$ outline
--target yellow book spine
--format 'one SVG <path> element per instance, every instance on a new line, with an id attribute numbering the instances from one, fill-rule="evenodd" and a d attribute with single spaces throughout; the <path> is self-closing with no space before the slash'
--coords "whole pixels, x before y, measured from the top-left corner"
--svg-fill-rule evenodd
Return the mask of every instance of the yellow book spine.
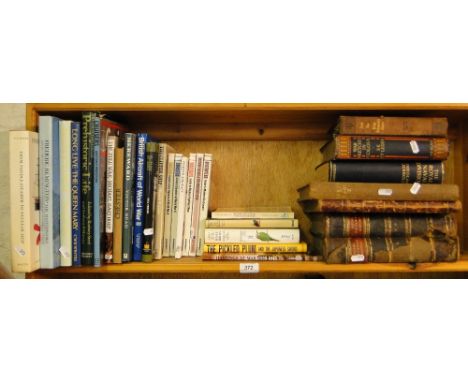
<path id="1" fill-rule="evenodd" d="M 302 242 L 300 243 L 291 243 L 269 244 L 262 244 L 240 243 L 218 244 L 204 244 L 204 253 L 224 253 L 228 252 L 233 253 L 307 253 L 307 243 Z"/>

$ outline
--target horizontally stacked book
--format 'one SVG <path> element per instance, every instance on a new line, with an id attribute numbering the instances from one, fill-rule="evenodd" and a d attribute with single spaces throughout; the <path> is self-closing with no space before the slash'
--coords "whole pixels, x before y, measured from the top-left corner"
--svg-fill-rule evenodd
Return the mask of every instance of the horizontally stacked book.
<path id="1" fill-rule="evenodd" d="M 290 207 L 259 207 L 255 208 L 220 208 L 212 212 L 211 219 L 206 220 L 204 235 L 205 242 L 202 260 L 263 261 L 300 261 L 309 260 L 307 253 L 307 244 L 300 241 L 300 232 L 297 219 L 294 218 L 294 213 Z"/>
<path id="2" fill-rule="evenodd" d="M 204 238 L 198 233 L 208 215 L 212 161 L 212 154 L 192 153 L 188 157 L 178 153 L 168 144 L 152 141 L 147 133 L 130 133 L 122 126 L 95 112 L 84 112 L 81 123 L 48 116 L 39 116 L 39 133 L 28 131 L 10 131 L 10 161 L 12 249 L 12 268 L 14 272 L 31 272 L 40 268 L 48 269 L 60 266 L 99 265 L 106 263 L 119 263 L 133 261 L 151 262 L 155 259 L 202 255 Z"/>
<path id="3" fill-rule="evenodd" d="M 455 212 L 461 209 L 458 186 L 449 184 L 441 184 L 444 176 L 444 161 L 449 155 L 449 144 L 447 136 L 448 124 L 446 118 L 368 117 L 350 117 L 342 116 L 339 120 L 332 139 L 322 148 L 324 163 L 317 168 L 317 178 L 330 181 L 312 183 L 299 189 L 300 201 L 304 211 L 311 219 L 314 238 L 313 251 L 329 263 L 388 262 L 425 262 L 456 261 L 460 255 Z"/>

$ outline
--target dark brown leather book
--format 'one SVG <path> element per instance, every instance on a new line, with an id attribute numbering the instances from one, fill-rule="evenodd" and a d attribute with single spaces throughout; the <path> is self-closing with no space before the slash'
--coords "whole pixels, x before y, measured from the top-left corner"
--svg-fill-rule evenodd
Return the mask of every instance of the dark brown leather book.
<path id="1" fill-rule="evenodd" d="M 324 161 L 339 159 L 346 160 L 432 160 L 446 160 L 449 154 L 449 143 L 447 138 L 426 137 L 376 136 L 366 136 L 338 135 L 331 141 L 324 145 L 321 149 Z"/>
<path id="2" fill-rule="evenodd" d="M 413 237 L 417 236 L 438 237 L 451 236 L 453 237 L 457 235 L 457 223 L 453 214 L 441 215 L 384 215 L 386 214 L 376 215 L 322 214 L 310 214 L 311 224 L 311 232 L 314 236 L 327 237 Z"/>
<path id="3" fill-rule="evenodd" d="M 458 260 L 460 255 L 459 242 L 457 237 L 432 238 L 414 237 L 409 238 L 326 238 L 317 240 L 315 244 L 318 251 L 322 253 L 325 262 L 332 264 L 364 263 L 368 262 L 387 263 L 409 263 L 432 262 L 452 262 Z"/>
<path id="4" fill-rule="evenodd" d="M 399 201 L 403 200 L 407 201 L 412 200 L 435 201 L 454 201 L 459 200 L 459 189 L 457 185 L 451 184 L 424 184 L 415 187 L 411 184 L 383 183 L 319 182 L 313 182 L 298 189 L 300 200 L 329 199 L 358 200 L 395 200 Z"/>
<path id="5" fill-rule="evenodd" d="M 311 200 L 299 201 L 305 213 L 387 213 L 422 214 L 446 214 L 457 211 L 461 209 L 461 201 L 403 201 L 381 200 L 342 200 L 324 199 L 322 200 Z"/>
<path id="6" fill-rule="evenodd" d="M 334 134 L 367 135 L 382 135 L 405 136 L 405 135 L 418 136 L 446 137 L 448 132 L 448 123 L 447 118 L 404 117 L 365 116 L 340 116 L 338 123 L 334 129 Z"/>

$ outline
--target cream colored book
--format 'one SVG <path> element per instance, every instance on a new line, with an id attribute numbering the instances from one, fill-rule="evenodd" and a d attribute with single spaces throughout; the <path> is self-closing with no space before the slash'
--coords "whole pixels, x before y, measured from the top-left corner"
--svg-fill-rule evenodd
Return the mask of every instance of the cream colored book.
<path id="1" fill-rule="evenodd" d="M 168 156 L 166 186 L 165 206 L 164 211 L 164 226 L 162 256 L 165 257 L 170 257 L 170 245 L 171 227 L 172 205 L 173 189 L 174 171 L 175 153 L 169 153 Z"/>
<path id="2" fill-rule="evenodd" d="M 212 154 L 204 153 L 203 173 L 201 183 L 200 215 L 199 220 L 199 231 L 197 241 L 197 256 L 201 256 L 203 252 L 205 222 L 208 216 L 209 202 L 211 184 L 211 180 L 212 164 L 213 158 Z"/>
<path id="3" fill-rule="evenodd" d="M 59 250 L 60 254 L 60 266 L 72 266 L 72 204 L 71 181 L 71 125 L 72 121 L 66 120 L 60 120 L 59 125 L 60 153 L 60 246 Z"/>
<path id="4" fill-rule="evenodd" d="M 171 220 L 169 248 L 169 257 L 175 257 L 175 251 L 177 235 L 178 216 L 179 212 L 179 198 L 181 183 L 181 177 L 182 173 L 181 169 L 182 163 L 182 154 L 176 153 L 174 157 L 174 170 L 172 190 L 171 213 Z"/>
<path id="5" fill-rule="evenodd" d="M 40 268 L 39 249 L 40 234 L 39 229 L 39 173 L 38 138 L 38 133 L 30 131 L 9 131 L 10 201 L 11 243 L 12 272 L 32 272 Z"/>
<path id="6" fill-rule="evenodd" d="M 262 228 L 256 229 L 249 228 L 245 229 L 240 228 L 236 229 L 225 229 L 205 228 L 205 242 L 209 244 L 234 243 L 299 243 L 300 239 L 300 232 L 298 228 L 290 229 L 272 229 L 270 228 L 266 229 Z"/>
<path id="7" fill-rule="evenodd" d="M 188 158 L 184 155 L 181 160 L 180 171 L 180 181 L 178 197 L 177 216 L 177 221 L 175 235 L 175 248 L 174 250 L 175 258 L 182 258 L 183 249 L 184 227 L 185 209 L 186 198 L 187 182 L 187 176 Z"/>
<path id="8" fill-rule="evenodd" d="M 195 172 L 194 189 L 193 204 L 192 219 L 191 224 L 190 245 L 189 256 L 196 257 L 198 246 L 198 236 L 199 232 L 200 210 L 202 190 L 202 181 L 203 169 L 204 153 L 196 153 Z"/>
<path id="9" fill-rule="evenodd" d="M 210 219 L 205 221 L 205 228 L 255 228 L 259 227 L 264 228 L 299 228 L 298 219 Z"/>
<path id="10" fill-rule="evenodd" d="M 183 237 L 183 241 L 182 256 L 189 256 L 190 248 L 190 242 L 191 228 L 193 205 L 194 187 L 195 175 L 195 171 L 196 153 L 190 153 L 188 162 L 187 179 L 186 195 L 185 210 Z"/>
<path id="11" fill-rule="evenodd" d="M 212 219 L 294 219 L 294 213 L 288 205 L 284 207 L 251 207 L 229 208 L 218 208 L 217 210 L 213 211 L 211 215 Z"/>

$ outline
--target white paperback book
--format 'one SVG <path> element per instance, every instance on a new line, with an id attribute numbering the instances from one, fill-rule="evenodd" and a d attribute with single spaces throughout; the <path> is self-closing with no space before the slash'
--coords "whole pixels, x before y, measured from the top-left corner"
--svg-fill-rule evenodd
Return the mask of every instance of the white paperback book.
<path id="1" fill-rule="evenodd" d="M 176 153 L 174 157 L 174 169 L 173 184 L 171 208 L 171 220 L 169 250 L 169 257 L 175 257 L 175 251 L 178 219 L 179 197 L 181 182 L 181 174 L 182 154 Z"/>
<path id="2" fill-rule="evenodd" d="M 193 205 L 194 187 L 195 175 L 195 171 L 196 153 L 190 153 L 188 161 L 186 194 L 185 211 L 184 224 L 182 256 L 189 256 L 190 250 L 190 240 Z"/>
<path id="3" fill-rule="evenodd" d="M 299 243 L 300 235 L 299 229 L 295 228 L 289 229 L 253 228 L 243 229 L 241 228 L 227 229 L 205 228 L 205 242 L 211 244 L 234 243 L 283 243 Z"/>
<path id="4" fill-rule="evenodd" d="M 208 216 L 209 201 L 210 193 L 211 176 L 212 170 L 212 154 L 204 153 L 203 175 L 201 181 L 201 194 L 200 207 L 199 230 L 198 238 L 197 255 L 201 256 L 203 252 L 205 222 Z"/>
<path id="5" fill-rule="evenodd" d="M 194 189 L 193 204 L 192 217 L 190 239 L 190 245 L 189 256 L 196 256 L 197 252 L 197 247 L 198 243 L 197 239 L 198 235 L 198 231 L 200 212 L 201 187 L 202 183 L 201 180 L 203 171 L 203 167 L 204 153 L 196 153 L 195 172 L 195 178 Z"/>
<path id="6" fill-rule="evenodd" d="M 185 209 L 187 184 L 187 176 L 188 158 L 185 156 L 183 156 L 181 161 L 180 172 L 180 182 L 178 202 L 179 204 L 177 208 L 177 223 L 175 235 L 176 238 L 175 243 L 175 258 L 181 258 L 183 253 L 182 249 L 183 245 Z"/>
<path id="7" fill-rule="evenodd" d="M 170 244 L 171 222 L 171 213 L 173 189 L 174 169 L 175 153 L 169 153 L 168 156 L 167 171 L 166 182 L 164 214 L 164 223 L 163 240 L 162 257 L 170 257 Z"/>
<path id="8" fill-rule="evenodd" d="M 60 153 L 60 250 L 60 266 L 72 266 L 72 219 L 71 214 L 72 204 L 71 181 L 71 121 L 67 120 L 60 120 L 59 125 Z"/>

